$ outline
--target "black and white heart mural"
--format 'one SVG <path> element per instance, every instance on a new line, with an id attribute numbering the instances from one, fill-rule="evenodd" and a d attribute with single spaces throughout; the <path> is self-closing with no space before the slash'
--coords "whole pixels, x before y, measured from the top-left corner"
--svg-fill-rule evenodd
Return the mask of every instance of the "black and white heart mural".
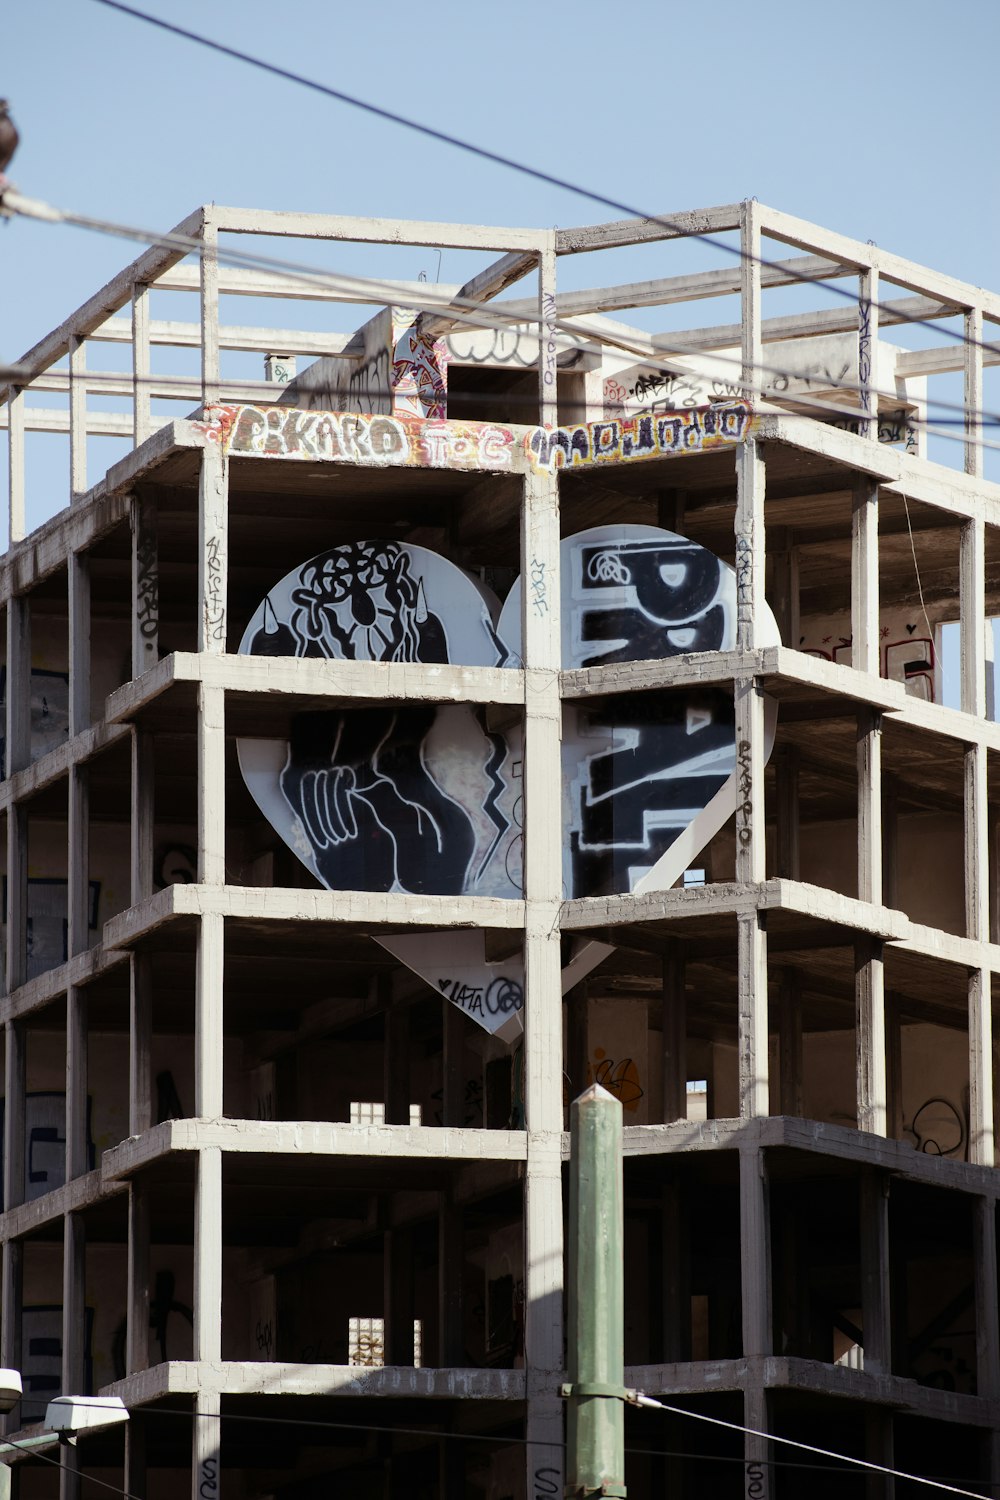
<path id="1" fill-rule="evenodd" d="M 287 741 L 243 738 L 237 746 L 247 788 L 277 833 L 328 889 L 520 898 L 522 733 L 519 725 L 499 734 L 475 705 L 389 704 L 299 714 Z M 563 728 L 563 884 L 566 898 L 670 888 L 736 809 L 736 752 L 732 694 L 712 687 L 683 694 L 641 693 L 565 705 Z M 503 605 L 480 582 L 434 551 L 404 543 L 374 540 L 332 547 L 280 579 L 257 608 L 240 645 L 242 653 L 345 660 L 520 667 L 522 588 L 518 579 Z M 591 528 L 561 542 L 562 661 L 566 669 L 734 648 L 737 592 L 732 568 L 696 543 L 657 527 L 619 525 Z M 512 1040 L 519 1033 L 524 980 L 522 956 L 487 964 L 483 935 L 446 931 L 381 938 L 385 947 L 489 1031 Z M 564 970 L 564 985 L 575 984 L 611 950 L 605 944 L 583 943 Z M 778 630 L 768 612 L 764 644 L 778 644 Z M 773 741 L 774 713 L 769 711 L 766 751 Z"/>

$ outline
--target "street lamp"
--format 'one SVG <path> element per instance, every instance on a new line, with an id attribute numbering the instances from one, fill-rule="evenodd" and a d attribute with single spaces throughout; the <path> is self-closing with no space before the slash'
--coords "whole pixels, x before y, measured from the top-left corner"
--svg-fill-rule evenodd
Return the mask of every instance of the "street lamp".
<path id="1" fill-rule="evenodd" d="M 51 1445 L 55 1440 L 61 1444 L 74 1443 L 79 1432 L 116 1425 L 129 1420 L 129 1414 L 119 1397 L 86 1397 L 77 1395 L 58 1397 L 48 1403 L 43 1431 L 15 1442 L 0 1442 L 0 1500 L 9 1500 L 11 1492 L 11 1470 L 8 1463 L 2 1461 L 7 1455 Z M 0 1414 L 9 1413 L 24 1394 L 20 1371 L 0 1368 Z"/>

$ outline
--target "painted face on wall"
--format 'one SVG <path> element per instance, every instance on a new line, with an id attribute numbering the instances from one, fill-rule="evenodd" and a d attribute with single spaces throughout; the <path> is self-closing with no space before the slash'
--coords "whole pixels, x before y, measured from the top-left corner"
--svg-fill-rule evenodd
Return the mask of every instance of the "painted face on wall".
<path id="1" fill-rule="evenodd" d="M 447 662 L 447 646 L 440 619 L 428 610 L 421 572 L 415 573 L 411 550 L 396 543 L 358 542 L 335 548 L 311 560 L 297 572 L 297 583 L 287 589 L 285 631 L 290 632 L 293 655 L 347 660 Z M 286 640 L 269 594 L 264 606 L 264 617 L 248 648 L 252 654 L 285 654 Z"/>

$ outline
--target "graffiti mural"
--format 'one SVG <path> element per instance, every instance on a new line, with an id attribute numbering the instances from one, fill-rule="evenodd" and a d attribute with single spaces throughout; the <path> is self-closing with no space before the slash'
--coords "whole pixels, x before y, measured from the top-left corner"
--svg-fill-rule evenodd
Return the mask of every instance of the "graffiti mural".
<path id="1" fill-rule="evenodd" d="M 514 775 L 507 740 L 488 729 L 483 713 L 469 705 L 417 704 L 304 713 L 295 717 L 289 741 L 241 740 L 239 761 L 252 796 L 288 844 L 326 887 L 435 894 L 520 895 L 507 872 L 507 849 L 516 835 Z M 426 549 L 390 542 L 360 542 L 334 548 L 296 569 L 271 590 L 249 624 L 241 648 L 246 653 L 347 660 L 502 665 L 509 655 L 494 625 L 496 602 L 459 568 Z"/>
<path id="2" fill-rule="evenodd" d="M 393 345 L 392 362 L 393 410 L 424 418 L 445 418 L 447 414 L 447 345 L 443 338 L 436 339 L 421 331 L 422 316 L 412 311 L 394 308 L 392 312 Z"/>
<path id="3" fill-rule="evenodd" d="M 522 891 L 522 731 L 519 723 L 497 733 L 479 708 L 466 704 L 395 703 L 299 713 L 286 740 L 240 739 L 237 750 L 244 779 L 258 806 L 287 844 L 327 889 L 520 898 Z M 737 808 L 738 774 L 732 693 L 709 687 L 683 694 L 620 694 L 597 705 L 566 705 L 563 730 L 564 891 L 567 898 L 671 886 Z M 347 661 L 520 665 L 522 588 L 518 579 L 500 610 L 491 594 L 450 562 L 426 549 L 396 542 L 364 541 L 332 548 L 295 569 L 271 589 L 250 620 L 240 648 L 243 653 Z M 733 648 L 736 633 L 737 585 L 733 568 L 685 537 L 651 526 L 594 527 L 560 544 L 562 657 L 565 667 L 608 665 Z M 522 956 L 487 964 L 482 933 L 435 933 L 386 938 L 383 945 L 485 1029 L 510 1040 L 521 1030 L 524 976 Z M 546 612 L 554 580 L 535 562 L 528 569 L 529 607 Z M 573 984 L 609 951 L 595 943 L 591 956 L 569 955 L 567 977 Z M 768 614 L 763 643 L 778 643 L 777 629 Z"/>
<path id="4" fill-rule="evenodd" d="M 735 810 L 736 749 L 733 698 L 727 690 L 707 688 L 676 699 L 663 694 L 621 695 L 594 708 L 567 703 L 563 712 L 563 769 L 564 887 L 567 898 L 630 891 L 657 871 L 656 886 L 672 884 L 692 860 L 691 839 L 680 840 L 700 820 L 699 849 Z M 690 540 L 654 526 L 596 526 L 561 543 L 561 643 L 563 667 L 572 668 L 669 657 L 689 652 L 733 649 L 736 637 L 736 576 L 730 566 Z M 521 581 L 516 582 L 505 602 L 497 628 L 516 657 L 520 647 Z M 778 643 L 778 631 L 768 610 L 763 633 L 766 643 Z M 661 863 L 674 846 L 680 865 L 667 879 L 671 866 Z M 715 803 L 714 815 L 702 816 Z"/>

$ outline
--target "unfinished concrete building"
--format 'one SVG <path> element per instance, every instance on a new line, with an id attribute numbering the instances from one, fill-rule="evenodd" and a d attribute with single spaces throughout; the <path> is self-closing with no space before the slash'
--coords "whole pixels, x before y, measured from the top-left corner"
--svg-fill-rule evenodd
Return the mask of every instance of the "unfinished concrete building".
<path id="1" fill-rule="evenodd" d="M 120 1393 L 132 1413 L 126 1429 L 12 1467 L 21 1499 L 92 1492 L 91 1476 L 138 1497 L 255 1500 L 347 1495 L 537 1500 L 563 1493 L 564 1221 L 567 1101 L 596 1077 L 620 1097 L 625 1119 L 627 1381 L 677 1409 L 626 1411 L 630 1495 L 785 1497 L 924 1493 L 769 1441 L 770 1433 L 996 1495 L 1000 1481 L 992 973 L 999 960 L 991 618 L 1000 613 L 1000 486 L 983 477 L 984 322 L 1000 322 L 1000 296 L 753 203 L 551 232 L 201 208 L 28 352 L 5 389 L 11 544 L 0 565 L 6 723 L 0 814 L 6 859 L 1 1363 L 22 1369 L 26 1393 L 8 1431 L 30 1430 L 55 1392 Z M 346 245 L 406 247 L 406 280 L 376 283 L 329 271 Z M 414 279 L 439 246 L 462 284 Z M 295 275 L 246 257 L 265 252 L 313 268 Z M 277 299 L 300 314 L 249 327 Z M 712 296 L 730 323 L 705 321 Z"/>

